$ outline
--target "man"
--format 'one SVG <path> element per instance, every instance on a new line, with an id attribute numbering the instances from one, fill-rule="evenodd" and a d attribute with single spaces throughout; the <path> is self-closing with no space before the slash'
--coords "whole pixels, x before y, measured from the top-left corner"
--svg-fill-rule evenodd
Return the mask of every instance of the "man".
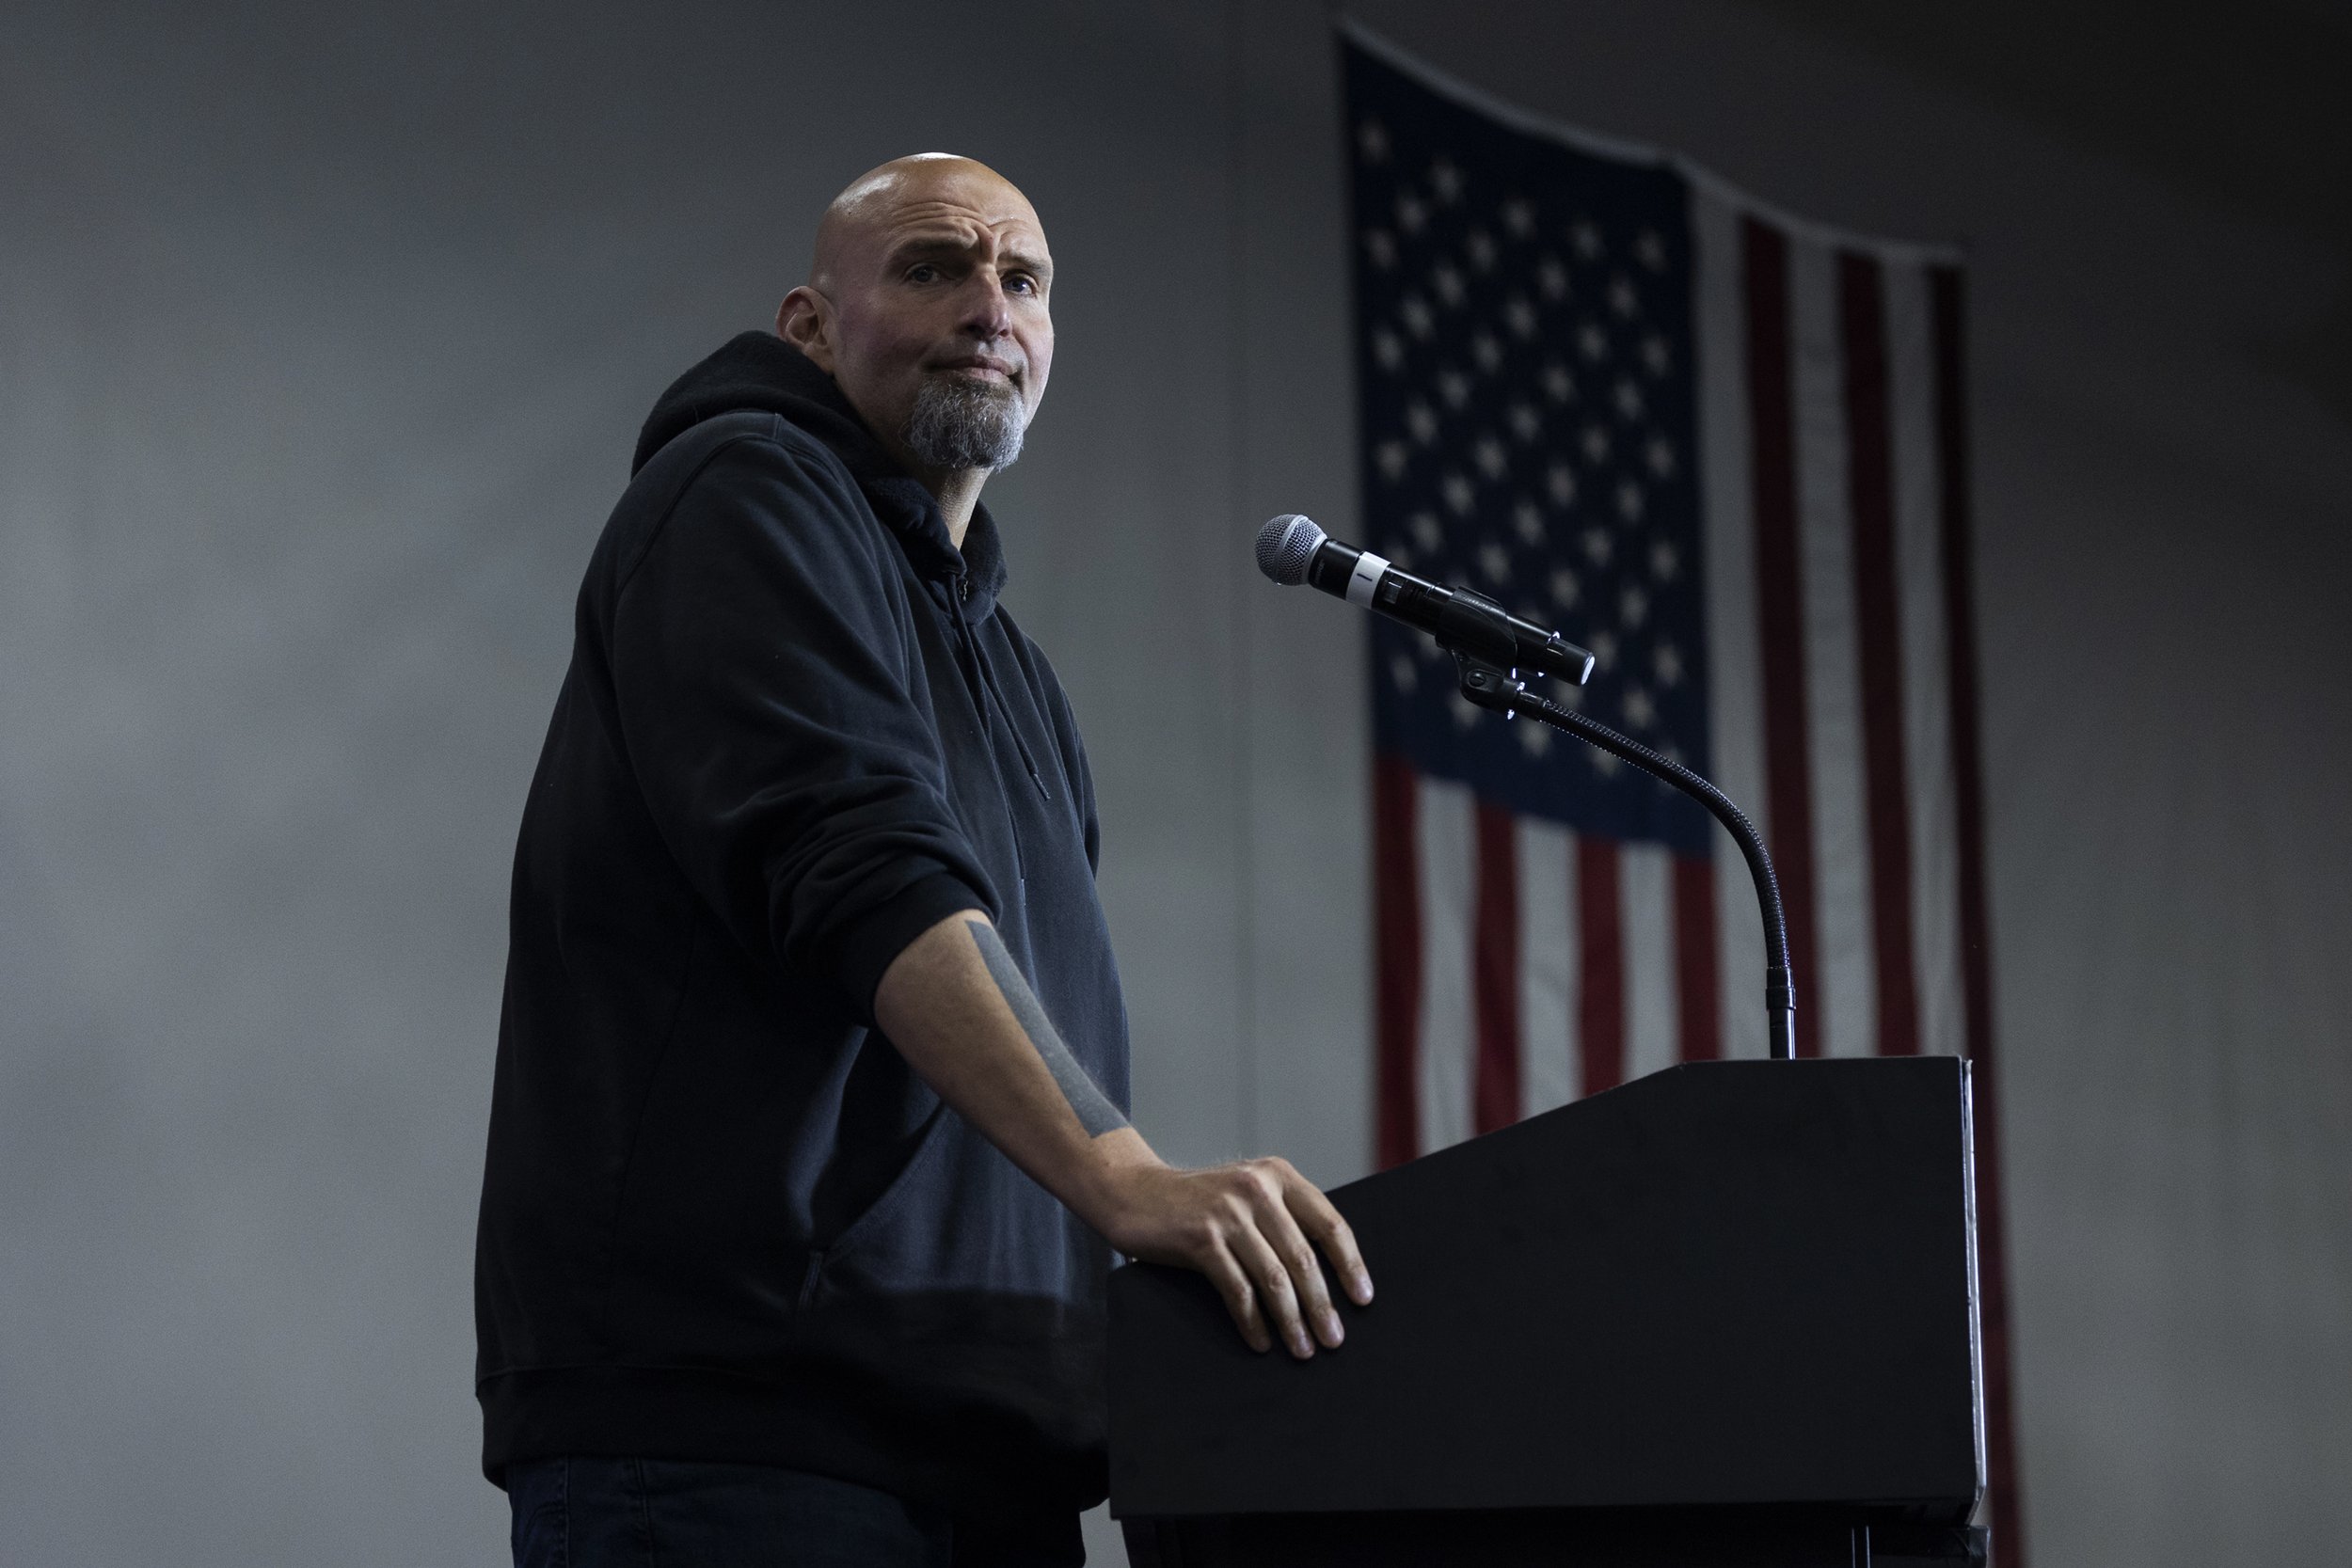
<path id="1" fill-rule="evenodd" d="M 1198 1268 L 1216 1283 L 1245 1339 L 1303 1357 L 1343 1338 L 1315 1246 L 1359 1306 L 1372 1291 L 1349 1230 L 1319 1192 L 1279 1159 L 1173 1170 L 1127 1122 L 1125 1015 L 1093 879 L 1097 829 L 1084 748 L 1053 671 L 997 602 L 1007 567 L 981 486 L 1016 455 L 1052 367 L 1051 253 L 1022 193 L 976 162 L 933 154 L 886 164 L 850 186 L 822 217 L 810 278 L 783 300 L 773 335 L 745 333 L 683 376 L 658 402 L 579 597 L 575 648 L 524 816 L 476 1263 L 485 1473 L 511 1492 L 517 1562 L 1078 1563 L 1077 1513 L 1104 1495 L 1102 1301 L 1109 1251 Z"/>

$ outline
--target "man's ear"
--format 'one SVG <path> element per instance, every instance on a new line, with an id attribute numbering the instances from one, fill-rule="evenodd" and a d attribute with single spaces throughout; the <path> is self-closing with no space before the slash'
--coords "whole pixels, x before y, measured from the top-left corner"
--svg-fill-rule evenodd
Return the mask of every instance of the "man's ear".
<path id="1" fill-rule="evenodd" d="M 831 303 L 814 288 L 803 284 L 790 291 L 779 306 L 775 324 L 777 335 L 800 350 L 829 375 L 835 370 Z"/>

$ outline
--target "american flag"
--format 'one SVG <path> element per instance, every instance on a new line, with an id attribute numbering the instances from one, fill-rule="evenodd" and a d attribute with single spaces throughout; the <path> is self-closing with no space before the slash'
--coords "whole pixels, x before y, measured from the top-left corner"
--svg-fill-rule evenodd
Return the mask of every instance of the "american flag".
<path id="1" fill-rule="evenodd" d="M 1801 1054 L 1963 1053 L 1975 1058 L 1979 1205 L 1994 1522 L 2006 1561 L 2020 1561 L 2010 1435 L 1969 577 L 1961 273 L 1950 252 L 1842 234 L 1770 210 L 1688 164 L 1563 130 L 1494 103 L 1351 28 L 1343 46 L 1352 207 L 1364 545 L 1422 578 L 1473 587 L 1597 653 L 1591 686 L 1549 693 L 1710 777 L 1760 822 L 1786 899 Z M 1379 1159 L 1390 1165 L 1680 1061 L 1766 1054 L 1760 916 L 1738 851 L 1698 806 L 1569 736 L 1475 709 L 1455 692 L 1452 661 L 1425 637 L 1375 618 L 1373 638 Z"/>

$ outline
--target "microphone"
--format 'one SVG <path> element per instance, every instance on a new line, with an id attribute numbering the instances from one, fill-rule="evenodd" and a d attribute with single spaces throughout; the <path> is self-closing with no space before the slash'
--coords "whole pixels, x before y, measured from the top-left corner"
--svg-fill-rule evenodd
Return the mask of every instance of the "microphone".
<path id="1" fill-rule="evenodd" d="M 1494 601 L 1469 590 L 1441 588 L 1398 569 L 1385 558 L 1329 538 L 1311 519 L 1296 514 L 1269 518 L 1257 534 L 1256 559 L 1261 570 L 1277 583 L 1287 586 L 1304 582 L 1431 635 L 1450 650 L 1480 656 L 1493 663 L 1538 672 L 1581 686 L 1589 679 L 1596 656 L 1547 629 L 1504 612 Z"/>

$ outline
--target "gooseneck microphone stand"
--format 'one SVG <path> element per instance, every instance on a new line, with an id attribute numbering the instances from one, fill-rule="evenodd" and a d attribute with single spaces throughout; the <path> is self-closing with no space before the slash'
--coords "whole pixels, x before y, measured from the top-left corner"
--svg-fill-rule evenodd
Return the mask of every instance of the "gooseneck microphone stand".
<path id="1" fill-rule="evenodd" d="M 1760 835 L 1744 813 L 1714 784 L 1680 764 L 1608 727 L 1528 689 L 1517 669 L 1492 663 L 1485 650 L 1512 647 L 1508 615 L 1497 602 L 1464 588 L 1451 590 L 1460 629 L 1438 634 L 1436 641 L 1455 658 L 1459 691 L 1469 703 L 1512 719 L 1526 718 L 1580 738 L 1662 781 L 1702 804 L 1735 839 L 1750 871 L 1760 908 L 1767 952 L 1766 1004 L 1770 1056 L 1784 1060 L 1794 1059 L 1793 1001 L 1783 906 L 1775 874 Z"/>

